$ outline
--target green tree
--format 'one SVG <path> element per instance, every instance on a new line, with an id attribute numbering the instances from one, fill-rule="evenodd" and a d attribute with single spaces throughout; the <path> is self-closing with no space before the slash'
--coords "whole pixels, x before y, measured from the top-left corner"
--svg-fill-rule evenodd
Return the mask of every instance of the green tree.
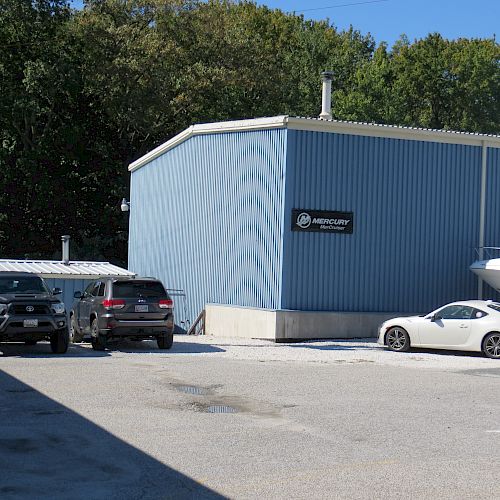
<path id="1" fill-rule="evenodd" d="M 77 76 L 71 61 L 71 44 L 64 34 L 64 28 L 71 12 L 63 0 L 3 0 L 0 9 L 0 46 L 4 47 L 0 54 L 0 136 L 1 140 L 0 161 L 0 183 L 3 188 L 0 198 L 0 212 L 10 230 L 3 233 L 2 249 L 15 257 L 27 252 L 46 253 L 52 249 L 52 236 L 64 219 L 64 212 L 59 209 L 66 204 L 63 198 L 68 172 L 64 165 L 74 159 L 75 131 L 71 123 L 78 100 Z"/>
<path id="2" fill-rule="evenodd" d="M 352 80 L 351 87 L 334 91 L 334 105 L 335 115 L 345 120 L 382 123 L 397 123 L 397 114 L 392 97 L 392 89 L 394 78 L 394 72 L 390 55 L 385 44 L 381 44 L 375 51 L 373 57 L 362 62 L 355 71 Z"/>
<path id="3" fill-rule="evenodd" d="M 395 101 L 399 110 L 397 123 L 407 125 L 485 132 L 498 132 L 500 123 L 500 46 L 493 40 L 468 40 L 462 39 L 455 41 L 446 40 L 436 33 L 410 44 L 407 39 L 402 39 L 394 46 L 393 55 L 394 80 L 392 88 L 392 97 Z"/>

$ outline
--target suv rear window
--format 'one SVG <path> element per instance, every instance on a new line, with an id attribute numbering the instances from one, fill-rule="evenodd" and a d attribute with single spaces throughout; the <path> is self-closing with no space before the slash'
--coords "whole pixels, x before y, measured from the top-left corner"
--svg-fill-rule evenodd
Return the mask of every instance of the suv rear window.
<path id="1" fill-rule="evenodd" d="M 129 281 L 125 282 L 115 282 L 113 285 L 113 297 L 118 298 L 154 297 L 163 297 L 167 296 L 166 292 L 163 286 L 160 282 L 150 282 Z"/>

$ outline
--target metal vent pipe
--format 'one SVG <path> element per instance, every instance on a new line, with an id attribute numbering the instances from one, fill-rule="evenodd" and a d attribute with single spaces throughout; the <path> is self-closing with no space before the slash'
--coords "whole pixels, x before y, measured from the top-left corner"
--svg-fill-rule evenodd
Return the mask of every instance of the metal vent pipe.
<path id="1" fill-rule="evenodd" d="M 329 71 L 326 71 L 321 73 L 323 85 L 322 88 L 322 109 L 321 113 L 319 117 L 321 119 L 328 120 L 332 119 L 331 110 L 331 91 L 333 75 L 333 72 Z"/>
<path id="2" fill-rule="evenodd" d="M 62 243 L 62 261 L 64 264 L 68 264 L 70 259 L 70 236 L 68 235 L 64 235 L 61 237 Z"/>

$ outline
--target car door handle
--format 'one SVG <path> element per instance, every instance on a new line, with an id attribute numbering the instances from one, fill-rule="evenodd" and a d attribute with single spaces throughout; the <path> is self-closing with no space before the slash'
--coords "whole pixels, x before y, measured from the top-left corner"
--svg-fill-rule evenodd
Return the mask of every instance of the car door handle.
<path id="1" fill-rule="evenodd" d="M 462 324 L 458 326 L 460 327 L 458 328 L 468 328 L 468 325 L 466 324 Z"/>

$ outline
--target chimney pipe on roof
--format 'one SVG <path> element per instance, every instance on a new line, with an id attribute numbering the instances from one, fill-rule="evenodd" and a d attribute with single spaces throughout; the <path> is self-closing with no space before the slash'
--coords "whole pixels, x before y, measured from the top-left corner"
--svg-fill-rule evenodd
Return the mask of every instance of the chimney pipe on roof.
<path id="1" fill-rule="evenodd" d="M 324 120 L 328 120 L 332 119 L 331 110 L 331 89 L 333 74 L 333 72 L 329 71 L 325 71 L 321 73 L 323 85 L 322 88 L 322 110 L 319 118 Z"/>
<path id="2" fill-rule="evenodd" d="M 65 264 L 69 264 L 70 256 L 70 236 L 68 235 L 64 235 L 61 237 L 62 243 L 62 262 Z"/>

